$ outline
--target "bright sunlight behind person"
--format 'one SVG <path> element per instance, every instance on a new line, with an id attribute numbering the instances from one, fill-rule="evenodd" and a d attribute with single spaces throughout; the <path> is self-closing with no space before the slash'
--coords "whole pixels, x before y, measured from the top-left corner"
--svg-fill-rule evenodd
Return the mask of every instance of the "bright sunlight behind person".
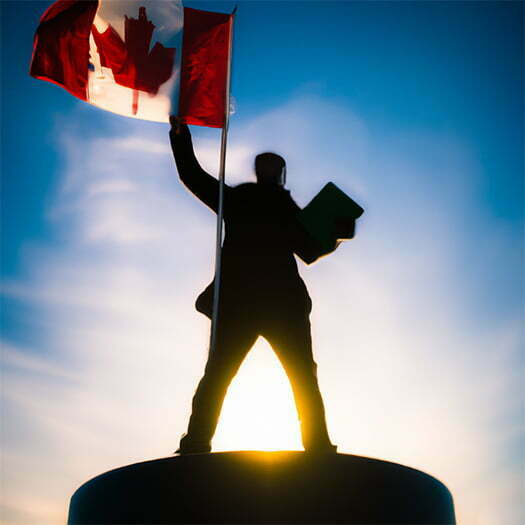
<path id="1" fill-rule="evenodd" d="M 213 449 L 218 451 L 233 450 L 301 450 L 300 428 L 291 388 L 284 369 L 268 343 L 260 337 L 245 360 L 229 389 L 224 403 L 216 434 L 213 440 Z"/>

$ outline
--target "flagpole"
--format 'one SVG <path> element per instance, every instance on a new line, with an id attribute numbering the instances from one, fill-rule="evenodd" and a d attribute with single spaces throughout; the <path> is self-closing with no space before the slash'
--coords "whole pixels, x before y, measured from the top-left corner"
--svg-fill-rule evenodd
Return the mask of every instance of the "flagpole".
<path id="1" fill-rule="evenodd" d="M 210 342 L 210 355 L 216 350 L 217 337 L 221 276 L 223 226 L 225 173 L 226 151 L 230 109 L 230 94 L 231 72 L 232 50 L 233 28 L 234 18 L 236 9 L 232 12 L 229 27 L 229 44 L 227 65 L 224 125 L 222 129 L 221 136 L 220 166 L 219 171 L 219 190 L 217 216 L 216 233 L 215 267 L 214 288 L 212 318 Z"/>

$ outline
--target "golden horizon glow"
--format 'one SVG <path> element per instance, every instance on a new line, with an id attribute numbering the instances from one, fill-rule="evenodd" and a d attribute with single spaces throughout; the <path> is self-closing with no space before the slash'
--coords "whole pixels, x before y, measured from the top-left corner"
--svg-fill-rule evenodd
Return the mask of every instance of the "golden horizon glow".
<path id="1" fill-rule="evenodd" d="M 213 451 L 244 450 L 276 451 L 283 450 L 302 450 L 299 424 L 291 387 L 283 367 L 268 343 L 260 337 L 247 357 L 231 384 L 226 397 L 213 444 Z"/>

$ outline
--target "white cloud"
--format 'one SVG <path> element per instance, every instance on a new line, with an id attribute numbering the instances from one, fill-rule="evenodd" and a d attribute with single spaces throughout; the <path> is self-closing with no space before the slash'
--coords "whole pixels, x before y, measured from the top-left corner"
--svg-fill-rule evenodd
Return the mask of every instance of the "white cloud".
<path id="1" fill-rule="evenodd" d="M 124 138 L 119 138 L 112 140 L 103 140 L 103 147 L 109 149 L 138 152 L 142 154 L 151 154 L 166 155 L 167 153 L 171 154 L 170 144 L 162 143 L 156 140 L 150 140 L 135 136 L 131 136 Z M 155 174 L 155 170 L 151 170 L 149 174 Z"/>
<path id="2" fill-rule="evenodd" d="M 115 180 L 108 182 L 101 182 L 97 184 L 92 185 L 87 192 L 89 196 L 94 196 L 100 194 L 109 193 L 132 192 L 137 191 L 138 187 L 136 184 L 134 184 L 127 180 L 123 179 L 124 180 Z"/>
<path id="3" fill-rule="evenodd" d="M 518 458 L 508 451 L 518 443 L 519 385 L 518 351 L 522 335 L 518 318 L 495 318 L 489 326 L 481 326 L 463 284 L 468 277 L 472 245 L 461 225 L 466 215 L 475 214 L 470 189 L 478 168 L 463 147 L 448 137 L 423 133 L 374 133 L 344 106 L 305 96 L 247 122 L 233 122 L 229 141 L 228 180 L 233 183 L 250 180 L 255 153 L 268 150 L 283 154 L 288 163 L 289 185 L 297 201 L 303 205 L 330 179 L 365 205 L 357 237 L 317 264 L 301 270 L 314 299 L 313 330 L 319 373 L 333 436 L 342 451 L 397 461 L 428 471 L 446 483 L 454 495 L 459 524 L 480 525 L 501 523 L 500 516 L 510 525 L 520 523 Z M 191 397 L 204 364 L 208 322 L 191 308 L 196 295 L 212 277 L 215 217 L 180 186 L 169 150 L 166 130 L 121 120 L 110 136 L 86 139 L 80 129 L 65 130 L 60 142 L 65 154 L 65 172 L 50 213 L 61 247 L 33 246 L 26 249 L 26 278 L 4 284 L 4 293 L 36 308 L 38 316 L 30 322 L 44 335 L 29 348 L 4 347 L 4 470 L 10 486 L 4 491 L 6 523 L 54 523 L 64 519 L 69 496 L 84 480 L 114 466 L 171 453 L 186 423 Z M 204 166 L 215 174 L 218 166 L 218 132 L 195 129 L 195 146 Z M 493 243 L 511 242 L 486 229 L 486 244 L 475 246 L 479 257 L 489 254 Z M 258 366 L 275 366 L 257 353 Z M 223 444 L 232 429 L 220 428 Z M 245 424 L 257 428 L 257 420 Z"/>

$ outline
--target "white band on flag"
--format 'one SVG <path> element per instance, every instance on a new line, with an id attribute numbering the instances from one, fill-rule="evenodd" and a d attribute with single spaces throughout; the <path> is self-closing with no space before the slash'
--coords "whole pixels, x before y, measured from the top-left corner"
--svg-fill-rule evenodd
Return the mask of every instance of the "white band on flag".
<path id="1" fill-rule="evenodd" d="M 182 48 L 183 6 L 180 0 L 161 1 L 155 0 L 101 0 L 94 21 L 94 27 L 90 36 L 90 69 L 88 75 L 88 102 L 103 109 L 125 116 L 160 122 L 167 122 L 170 114 L 178 105 Z"/>

